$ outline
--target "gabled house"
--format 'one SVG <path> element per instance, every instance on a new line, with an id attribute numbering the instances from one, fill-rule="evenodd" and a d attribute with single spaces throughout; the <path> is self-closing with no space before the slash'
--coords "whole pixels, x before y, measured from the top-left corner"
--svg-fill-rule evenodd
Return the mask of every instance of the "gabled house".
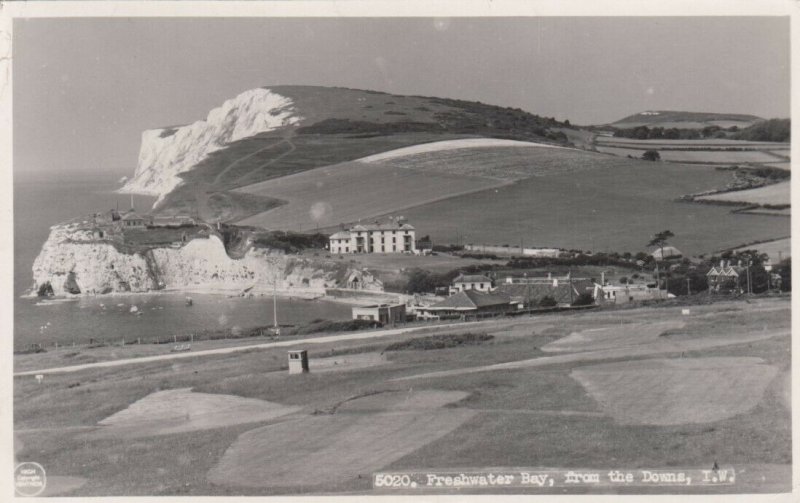
<path id="1" fill-rule="evenodd" d="M 722 260 L 718 266 L 714 266 L 707 272 L 707 276 L 709 291 L 714 292 L 720 292 L 741 291 L 741 285 L 740 276 L 745 273 L 745 269 L 740 266 L 733 266 L 728 262 Z"/>
<path id="2" fill-rule="evenodd" d="M 342 254 L 351 252 L 350 245 L 351 247 L 351 231 L 343 230 L 332 234 L 329 238 L 329 246 L 330 252 L 335 254 L 338 253 Z"/>

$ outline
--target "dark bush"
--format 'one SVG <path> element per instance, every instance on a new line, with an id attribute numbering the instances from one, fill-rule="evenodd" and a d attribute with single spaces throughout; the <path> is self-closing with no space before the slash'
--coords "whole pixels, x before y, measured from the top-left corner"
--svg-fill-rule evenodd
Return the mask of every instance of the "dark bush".
<path id="1" fill-rule="evenodd" d="M 310 249 L 324 249 L 330 240 L 327 235 L 319 233 L 309 234 L 277 231 L 272 232 L 264 232 L 257 234 L 253 240 L 254 246 L 267 248 L 278 249 L 288 253 L 296 253 L 303 250 Z"/>
<path id="2" fill-rule="evenodd" d="M 381 322 L 370 320 L 357 320 L 332 321 L 326 320 L 316 321 L 304 326 L 295 328 L 291 333 L 295 335 L 301 335 L 325 332 L 358 331 L 358 330 L 373 329 L 382 327 Z"/>
<path id="3" fill-rule="evenodd" d="M 585 306 L 594 304 L 593 296 L 589 293 L 582 293 L 570 304 L 575 307 L 580 306 Z"/>
<path id="4" fill-rule="evenodd" d="M 447 334 L 416 338 L 410 339 L 392 344 L 385 349 L 385 351 L 416 350 L 427 350 L 442 349 L 464 345 L 479 345 L 494 338 L 494 336 L 484 333 L 477 334 L 473 333 L 464 333 L 462 334 Z"/>
<path id="5" fill-rule="evenodd" d="M 540 300 L 539 305 L 541 307 L 553 307 L 557 306 L 557 301 L 551 296 L 545 296 Z"/>

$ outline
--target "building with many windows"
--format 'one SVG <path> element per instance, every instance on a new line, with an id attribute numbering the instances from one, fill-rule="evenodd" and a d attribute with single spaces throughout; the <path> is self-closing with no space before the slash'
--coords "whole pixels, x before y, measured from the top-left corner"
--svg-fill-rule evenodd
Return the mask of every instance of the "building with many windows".
<path id="1" fill-rule="evenodd" d="M 329 241 L 329 248 L 331 253 L 343 254 L 348 253 L 414 253 L 416 249 L 415 240 L 415 228 L 399 219 L 384 223 L 358 224 L 347 230 L 342 230 L 330 236 Z"/>

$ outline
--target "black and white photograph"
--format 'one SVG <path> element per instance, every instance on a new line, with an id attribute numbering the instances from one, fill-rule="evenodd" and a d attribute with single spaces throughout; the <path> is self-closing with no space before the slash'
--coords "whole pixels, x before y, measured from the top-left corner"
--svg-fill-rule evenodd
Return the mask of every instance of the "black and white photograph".
<path id="1" fill-rule="evenodd" d="M 698 11 L 666 12 L 663 3 L 606 2 L 583 11 L 545 2 L 418 3 L 278 2 L 182 2 L 140 2 L 33 2 L 2 4 L 0 118 L 4 122 L 2 210 L 6 392 L 5 497 L 238 497 L 408 497 L 571 496 L 589 500 L 601 495 L 697 495 L 789 502 L 793 498 L 791 198 L 792 33 L 798 5 L 775 0 L 737 12 L 739 2 L 698 2 Z"/>

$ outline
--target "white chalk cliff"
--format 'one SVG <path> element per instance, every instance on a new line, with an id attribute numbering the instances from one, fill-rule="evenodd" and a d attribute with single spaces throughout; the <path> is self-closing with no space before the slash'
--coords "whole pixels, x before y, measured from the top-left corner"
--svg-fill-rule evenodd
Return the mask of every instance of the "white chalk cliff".
<path id="1" fill-rule="evenodd" d="M 229 143 L 261 133 L 296 124 L 303 119 L 297 115 L 292 100 L 263 87 L 246 91 L 210 111 L 206 119 L 186 126 L 148 130 L 143 132 L 138 164 L 134 176 L 118 191 L 157 196 L 159 201 L 181 183 L 180 174 L 190 170 L 210 154 L 225 147 Z"/>
<path id="2" fill-rule="evenodd" d="M 319 259 L 306 259 L 284 254 L 278 251 L 252 248 L 240 259 L 230 258 L 219 236 L 213 234 L 206 238 L 196 238 L 178 247 L 156 247 L 140 253 L 121 252 L 111 241 L 98 238 L 77 224 L 61 224 L 52 227 L 50 235 L 33 265 L 33 287 L 30 294 L 36 294 L 42 286 L 57 296 L 105 294 L 119 292 L 144 292 L 156 290 L 167 290 L 272 293 L 274 288 L 280 293 L 289 293 L 300 296 L 317 296 L 325 293 L 326 288 L 342 287 L 354 273 L 360 275 L 362 288 L 380 292 L 383 286 L 369 274 L 352 269 L 343 264 Z"/>

